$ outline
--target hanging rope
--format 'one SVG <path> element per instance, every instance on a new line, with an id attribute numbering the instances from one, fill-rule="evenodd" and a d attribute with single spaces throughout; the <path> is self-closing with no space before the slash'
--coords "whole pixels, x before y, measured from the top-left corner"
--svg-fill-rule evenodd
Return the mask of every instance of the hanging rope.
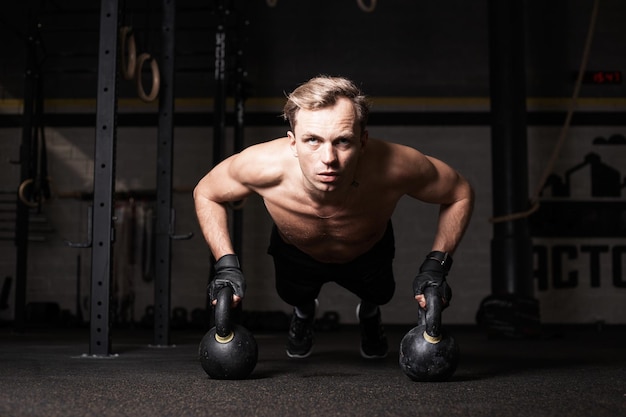
<path id="1" fill-rule="evenodd" d="M 552 153 L 540 180 L 530 201 L 530 207 L 528 210 L 494 218 L 490 218 L 490 222 L 497 223 L 525 218 L 529 216 L 540 208 L 539 197 L 547 181 L 554 169 L 558 157 L 567 137 L 574 111 L 576 106 L 589 58 L 599 6 L 599 0 L 595 0 L 594 2 L 582 58 L 572 96 L 568 103 L 567 115 Z"/>

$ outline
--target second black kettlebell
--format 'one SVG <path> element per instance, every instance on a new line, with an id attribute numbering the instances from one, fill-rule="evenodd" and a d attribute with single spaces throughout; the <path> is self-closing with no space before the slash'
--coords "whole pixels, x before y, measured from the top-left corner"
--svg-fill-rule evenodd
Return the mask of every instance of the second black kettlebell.
<path id="1" fill-rule="evenodd" d="M 255 368 L 258 357 L 258 346 L 252 333 L 242 326 L 232 323 L 230 315 L 233 290 L 229 287 L 224 287 L 217 295 L 217 304 L 215 308 L 215 326 L 206 333 L 199 344 L 199 357 L 202 367 L 209 376 L 214 379 L 230 379 L 235 380 L 247 378 Z"/>
<path id="2" fill-rule="evenodd" d="M 435 288 L 429 287 L 424 290 L 427 306 L 426 312 L 419 307 L 418 320 L 421 324 L 415 327 L 404 336 L 401 342 L 399 356 L 400 367 L 411 380 L 424 382 L 437 381 L 445 381 L 451 378 L 457 368 L 459 357 L 459 348 L 455 340 L 441 329 L 441 316 L 443 303 Z"/>

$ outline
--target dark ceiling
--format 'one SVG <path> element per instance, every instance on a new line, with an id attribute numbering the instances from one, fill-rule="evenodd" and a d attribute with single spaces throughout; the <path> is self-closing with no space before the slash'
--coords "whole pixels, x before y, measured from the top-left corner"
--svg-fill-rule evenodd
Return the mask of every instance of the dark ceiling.
<path id="1" fill-rule="evenodd" d="M 374 12 L 364 12 L 355 0 L 241 0 L 223 1 L 177 0 L 176 5 L 176 72 L 175 93 L 177 97 L 211 97 L 214 88 L 215 32 L 224 8 L 229 12 L 225 18 L 228 40 L 227 69 L 232 72 L 239 67 L 245 71 L 248 96 L 256 97 L 280 97 L 282 92 L 319 73 L 347 75 L 361 82 L 370 95 L 404 97 L 483 97 L 488 95 L 488 64 L 487 1 L 445 0 L 436 2 L 377 0 Z M 0 67 L 0 98 L 18 98 L 22 96 L 28 39 L 35 36 L 39 41 L 36 53 L 44 83 L 45 98 L 94 98 L 96 89 L 100 2 L 95 0 L 32 0 L 19 2 L 3 2 L 0 20 L 3 58 Z M 571 94 L 575 73 L 578 69 L 594 0 L 527 0 L 526 5 L 528 95 L 565 97 Z M 626 11 L 626 1 L 605 0 L 601 2 L 589 66 L 593 70 L 623 71 L 626 61 L 626 25 L 622 24 Z M 158 60 L 161 53 L 161 1 L 149 0 L 120 0 L 121 15 L 120 24 L 133 26 L 138 53 L 149 52 Z M 606 97 L 624 97 L 624 84 L 598 87 L 587 86 L 582 94 Z M 135 97 L 134 84 L 120 80 L 119 97 Z"/>

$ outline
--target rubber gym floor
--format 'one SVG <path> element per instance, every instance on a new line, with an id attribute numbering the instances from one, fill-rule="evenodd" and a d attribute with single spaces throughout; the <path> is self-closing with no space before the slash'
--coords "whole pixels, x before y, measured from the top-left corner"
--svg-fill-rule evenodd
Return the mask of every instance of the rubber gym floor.
<path id="1" fill-rule="evenodd" d="M 495 340 L 473 326 L 448 326 L 447 330 L 459 344 L 461 352 L 459 367 L 450 381 L 437 383 L 413 382 L 404 375 L 398 364 L 399 342 L 410 327 L 390 326 L 386 328 L 391 348 L 387 359 L 370 362 L 360 357 L 358 326 L 342 325 L 338 330 L 317 332 L 314 352 L 309 358 L 296 360 L 287 357 L 284 350 L 286 335 L 282 332 L 254 333 L 259 349 L 259 360 L 250 378 L 239 381 L 212 380 L 202 369 L 198 360 L 198 344 L 205 331 L 171 331 L 172 347 L 154 347 L 150 346 L 151 334 L 148 330 L 112 330 L 113 356 L 105 358 L 94 358 L 84 354 L 89 350 L 89 329 L 30 329 L 17 333 L 8 328 L 0 328 L 0 417 L 31 416 L 325 416 L 608 416 L 626 416 L 626 333 L 623 326 L 582 326 L 545 329 L 542 337 L 532 340 Z"/>

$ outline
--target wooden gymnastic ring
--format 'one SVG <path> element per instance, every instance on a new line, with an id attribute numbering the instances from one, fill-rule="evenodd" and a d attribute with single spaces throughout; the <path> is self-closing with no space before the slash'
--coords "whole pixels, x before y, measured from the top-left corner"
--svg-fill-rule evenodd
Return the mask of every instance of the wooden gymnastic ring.
<path id="1" fill-rule="evenodd" d="M 364 0 L 357 0 L 357 3 L 360 9 L 365 12 L 372 12 L 375 10 L 376 6 L 377 0 L 370 0 L 370 4 L 369 6 L 365 4 Z"/>
<path id="2" fill-rule="evenodd" d="M 138 57 L 137 64 L 137 78 L 137 89 L 138 95 L 142 101 L 146 102 L 150 102 L 154 101 L 157 97 L 159 92 L 160 84 L 160 75 L 158 65 L 155 58 L 152 58 L 149 53 L 143 53 Z M 150 59 L 152 78 L 152 86 L 149 96 L 145 93 L 142 82 L 142 69 L 144 62 L 149 59 Z"/>
<path id="3" fill-rule="evenodd" d="M 38 202 L 29 201 L 26 197 L 24 193 L 26 188 L 27 187 L 33 183 L 33 179 L 31 178 L 32 179 L 27 179 L 23 181 L 20 185 L 18 189 L 18 196 L 21 202 L 25 205 L 29 207 L 33 207 L 34 208 L 39 206 Z"/>
<path id="4" fill-rule="evenodd" d="M 121 71 L 124 79 L 129 80 L 134 79 L 137 65 L 136 52 L 136 44 L 134 34 L 131 26 L 125 26 L 120 29 L 121 63 Z"/>

